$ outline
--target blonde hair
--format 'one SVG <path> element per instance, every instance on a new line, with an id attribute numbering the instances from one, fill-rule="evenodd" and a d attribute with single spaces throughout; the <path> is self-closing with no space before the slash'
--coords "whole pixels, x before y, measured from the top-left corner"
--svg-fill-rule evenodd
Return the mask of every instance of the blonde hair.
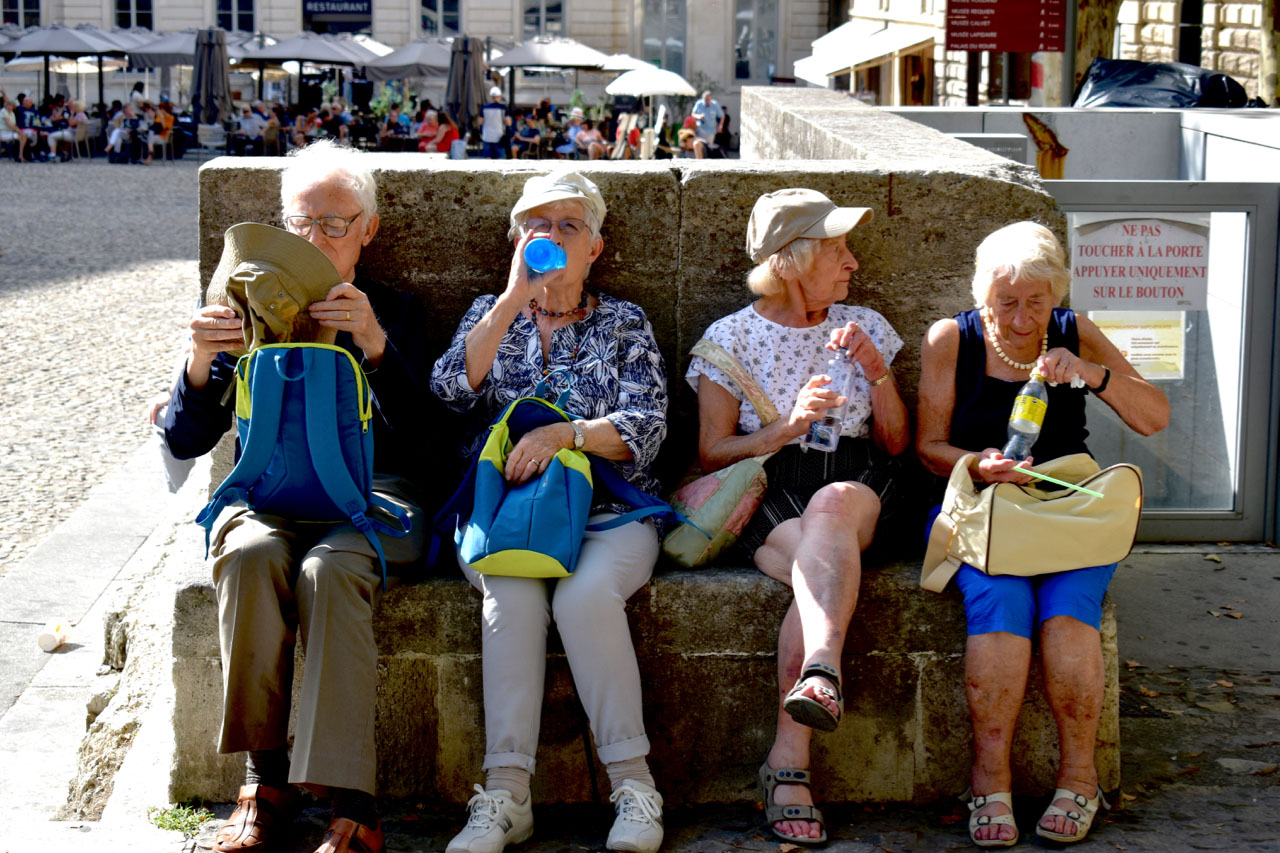
<path id="1" fill-rule="evenodd" d="M 367 166 L 364 153 L 360 150 L 340 145 L 329 139 L 322 139 L 290 152 L 288 162 L 281 175 L 281 213 L 287 213 L 290 204 L 303 189 L 333 180 L 351 191 L 369 220 L 377 213 L 377 185 L 372 173 Z"/>
<path id="2" fill-rule="evenodd" d="M 1069 292 L 1071 276 L 1066 264 L 1065 252 L 1052 231 L 1037 222 L 1022 221 L 1001 228 L 986 237 L 977 248 L 975 256 L 975 270 L 972 287 L 976 308 L 986 306 L 996 280 L 1005 279 L 1012 283 L 1030 280 L 1047 282 L 1056 301 L 1061 302 Z"/>
<path id="3" fill-rule="evenodd" d="M 810 270 L 821 246 L 821 240 L 801 237 L 795 239 L 771 255 L 753 269 L 748 275 L 747 283 L 751 292 L 760 296 L 771 296 L 782 292 L 785 281 L 796 279 Z"/>

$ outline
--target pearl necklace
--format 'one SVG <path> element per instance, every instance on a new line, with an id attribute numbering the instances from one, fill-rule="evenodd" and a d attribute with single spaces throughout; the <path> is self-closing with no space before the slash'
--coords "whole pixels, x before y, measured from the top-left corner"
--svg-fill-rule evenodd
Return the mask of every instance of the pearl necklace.
<path id="1" fill-rule="evenodd" d="M 1017 362 L 1007 356 L 1004 352 L 999 342 L 994 324 L 984 309 L 980 314 L 987 335 L 991 341 L 998 357 L 1008 365 L 1020 371 L 1031 371 L 1035 366 L 1038 359 L 1028 363 Z M 1041 339 L 1040 355 L 1043 356 L 1047 350 L 1047 330 L 1045 336 Z"/>

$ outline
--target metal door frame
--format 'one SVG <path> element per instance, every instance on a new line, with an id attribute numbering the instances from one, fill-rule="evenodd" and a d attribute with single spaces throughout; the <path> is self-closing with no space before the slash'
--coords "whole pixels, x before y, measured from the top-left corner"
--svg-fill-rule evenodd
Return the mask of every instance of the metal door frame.
<path id="1" fill-rule="evenodd" d="M 1064 212 L 1231 212 L 1247 212 L 1243 345 L 1237 508 L 1233 510 L 1145 510 L 1139 536 L 1144 540 L 1201 541 L 1260 541 L 1280 538 L 1276 509 L 1280 463 L 1277 456 L 1277 436 L 1280 432 L 1280 309 L 1277 255 L 1280 245 L 1280 183 L 1251 183 L 1184 181 L 1095 181 L 1053 180 L 1043 182 Z"/>

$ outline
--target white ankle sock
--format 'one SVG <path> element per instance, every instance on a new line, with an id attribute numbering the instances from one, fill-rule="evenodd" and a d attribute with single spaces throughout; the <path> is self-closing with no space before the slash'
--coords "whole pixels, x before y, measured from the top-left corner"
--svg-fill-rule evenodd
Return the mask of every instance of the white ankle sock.
<path id="1" fill-rule="evenodd" d="M 647 764 L 647 759 L 643 756 L 604 765 L 611 785 L 611 790 L 617 790 L 623 781 L 629 779 L 641 782 L 656 788 L 656 783 Z"/>
<path id="2" fill-rule="evenodd" d="M 531 772 L 525 769 L 514 767 L 496 767 L 487 771 L 486 786 L 486 791 L 501 790 L 506 790 L 510 792 L 517 804 L 523 804 L 530 795 Z"/>

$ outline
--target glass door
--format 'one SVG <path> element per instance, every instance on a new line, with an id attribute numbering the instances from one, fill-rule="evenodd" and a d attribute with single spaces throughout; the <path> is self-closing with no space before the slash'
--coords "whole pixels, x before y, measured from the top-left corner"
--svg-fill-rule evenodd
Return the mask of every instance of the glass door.
<path id="1" fill-rule="evenodd" d="M 1088 398 L 1089 447 L 1100 464 L 1131 461 L 1143 469 L 1145 498 L 1141 539 L 1261 541 L 1273 535 L 1276 491 L 1277 367 L 1275 362 L 1277 211 L 1280 206 L 1280 186 L 1178 182 L 1051 182 L 1046 183 L 1066 215 L 1073 277 L 1070 307 L 1093 320 L 1141 373 L 1165 392 L 1172 407 L 1169 427 L 1147 438 L 1129 430 L 1103 401 Z"/>

